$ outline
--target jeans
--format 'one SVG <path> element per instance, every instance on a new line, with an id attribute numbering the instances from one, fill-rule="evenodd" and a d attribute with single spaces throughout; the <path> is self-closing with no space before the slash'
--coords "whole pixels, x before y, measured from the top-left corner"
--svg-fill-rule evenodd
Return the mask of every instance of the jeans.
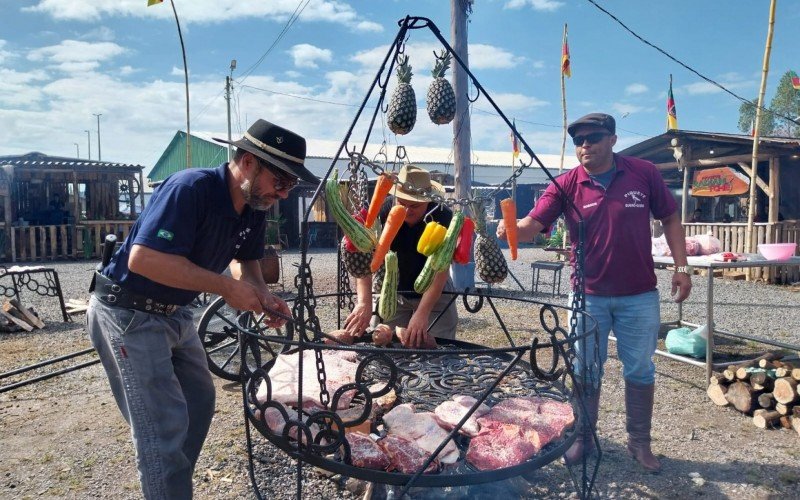
<path id="1" fill-rule="evenodd" d="M 123 416 L 130 426 L 142 491 L 146 499 L 188 499 L 192 497 L 192 474 L 213 417 L 215 401 L 215 390 L 202 345 L 194 325 L 191 310 L 184 306 L 168 317 L 134 310 L 109 306 L 92 297 L 87 314 L 87 330 L 108 377 L 114 397 Z"/>
<path id="2" fill-rule="evenodd" d="M 617 353 L 623 365 L 623 376 L 625 380 L 642 385 L 652 385 L 655 380 L 655 366 L 653 362 L 660 325 L 660 306 L 658 290 L 630 296 L 610 296 L 586 295 L 586 312 L 598 322 L 599 364 L 594 363 L 595 344 L 593 335 L 577 343 L 576 375 L 583 373 L 584 366 L 588 366 L 587 376 L 595 387 L 604 374 L 603 368 L 608 355 L 608 342 L 609 332 L 613 331 L 617 341 Z M 578 332 L 582 332 L 579 321 Z"/>

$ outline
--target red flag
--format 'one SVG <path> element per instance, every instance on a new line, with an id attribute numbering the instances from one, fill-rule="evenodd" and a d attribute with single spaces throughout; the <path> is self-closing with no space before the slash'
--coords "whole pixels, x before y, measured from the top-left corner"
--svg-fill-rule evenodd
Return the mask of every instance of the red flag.
<path id="1" fill-rule="evenodd" d="M 795 90 L 800 90 L 800 77 L 792 77 L 792 85 Z"/>
<path id="2" fill-rule="evenodd" d="M 566 28 L 565 26 L 564 41 L 563 39 L 561 62 L 561 71 L 563 75 L 567 77 L 571 77 L 571 67 L 570 56 L 567 37 Z"/>

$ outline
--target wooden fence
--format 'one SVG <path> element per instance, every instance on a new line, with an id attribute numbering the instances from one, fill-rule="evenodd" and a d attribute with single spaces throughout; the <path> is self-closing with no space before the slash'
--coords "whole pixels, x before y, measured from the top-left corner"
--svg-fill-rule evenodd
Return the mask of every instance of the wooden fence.
<path id="1" fill-rule="evenodd" d="M 757 253 L 757 245 L 761 243 L 800 243 L 800 220 L 786 220 L 775 223 L 755 223 L 753 240 L 750 248 L 746 248 L 746 241 L 747 223 L 690 223 L 684 224 L 686 236 L 692 236 L 710 234 L 719 239 L 722 245 L 722 251 L 738 253 Z M 766 280 L 775 283 L 793 283 L 800 280 L 800 269 L 796 266 L 787 266 L 787 267 L 753 268 L 752 273 L 753 278 Z"/>
<path id="2" fill-rule="evenodd" d="M 0 245 L 0 262 L 31 262 L 81 258 L 90 259 L 100 258 L 103 240 L 107 234 L 116 234 L 120 242 L 125 239 L 135 221 L 127 220 L 123 221 L 84 221 L 77 225 L 12 226 L 9 231 L 3 232 L 4 238 Z"/>

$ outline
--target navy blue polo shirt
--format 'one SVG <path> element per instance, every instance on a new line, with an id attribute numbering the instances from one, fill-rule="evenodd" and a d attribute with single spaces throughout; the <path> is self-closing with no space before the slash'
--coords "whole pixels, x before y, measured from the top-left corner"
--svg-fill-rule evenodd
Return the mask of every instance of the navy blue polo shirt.
<path id="1" fill-rule="evenodd" d="M 165 253 L 184 256 L 198 266 L 220 274 L 234 258 L 241 260 L 255 260 L 263 257 L 266 219 L 264 211 L 256 211 L 246 204 L 241 216 L 235 211 L 226 180 L 229 174 L 226 163 L 216 168 L 188 169 L 172 174 L 154 191 L 150 201 L 132 228 L 127 238 L 102 273 L 122 285 L 124 289 L 167 304 L 187 305 L 197 296 L 199 292 L 175 288 L 160 284 L 130 271 L 128 267 L 128 260 L 133 244 L 140 245 Z"/>

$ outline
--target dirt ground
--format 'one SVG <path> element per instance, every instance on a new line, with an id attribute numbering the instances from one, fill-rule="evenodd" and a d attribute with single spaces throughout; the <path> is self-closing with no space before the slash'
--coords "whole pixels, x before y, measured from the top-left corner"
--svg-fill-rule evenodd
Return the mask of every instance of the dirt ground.
<path id="1" fill-rule="evenodd" d="M 603 498 L 726 498 L 747 499 L 800 498 L 800 436 L 793 431 L 756 429 L 750 419 L 731 409 L 715 407 L 705 395 L 704 370 L 657 356 L 657 384 L 653 448 L 664 464 L 661 474 L 646 474 L 625 452 L 624 384 L 615 351 L 611 348 L 604 384 L 599 426 L 603 454 L 597 481 L 597 493 Z M 104 373 L 98 364 L 47 380 L 0 394 L 0 498 L 140 498 L 140 493 L 129 431 L 111 396 Z M 238 385 L 216 378 L 217 412 L 195 474 L 196 499 L 253 498 L 244 433 L 241 394 Z M 47 329 L 30 333 L 0 334 L 0 373 L 90 347 L 83 328 L 83 316 L 76 316 L 76 323 L 61 323 L 57 314 L 49 312 Z M 425 498 L 487 498 L 491 497 L 564 498 L 576 496 L 567 468 L 557 461 L 543 468 L 504 483 L 501 489 L 417 491 L 414 496 Z M 258 467 L 267 467 L 270 477 L 257 477 L 263 494 L 271 498 L 294 498 L 294 464 L 257 435 L 256 456 Z M 303 494 L 305 498 L 336 498 L 361 496 L 365 485 L 336 476 L 327 478 L 308 469 Z M 462 339 L 491 344 L 503 340 L 500 332 L 482 327 L 488 319 L 473 319 Z M 502 315 L 535 321 L 529 305 L 516 311 L 504 311 Z M 0 381 L 0 385 L 20 379 L 12 377 Z"/>

